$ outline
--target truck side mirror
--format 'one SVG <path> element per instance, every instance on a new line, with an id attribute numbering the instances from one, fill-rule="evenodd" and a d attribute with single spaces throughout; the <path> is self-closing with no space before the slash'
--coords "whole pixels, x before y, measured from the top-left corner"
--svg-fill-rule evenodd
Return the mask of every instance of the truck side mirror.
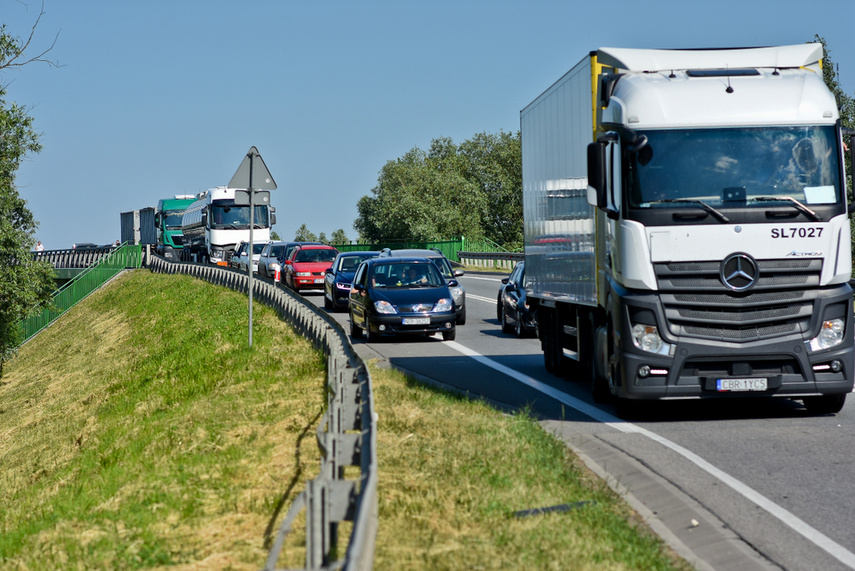
<path id="1" fill-rule="evenodd" d="M 271 213 L 270 216 L 270 225 L 271 227 L 276 224 L 276 215 L 273 213 Z"/>
<path id="2" fill-rule="evenodd" d="M 209 226 L 208 225 L 208 217 L 206 212 L 203 212 L 202 215 L 202 225 L 205 227 Z"/>
<path id="3" fill-rule="evenodd" d="M 600 209 L 605 209 L 608 205 L 607 195 L 606 150 L 606 143 L 600 142 L 588 144 L 587 152 L 588 203 Z"/>

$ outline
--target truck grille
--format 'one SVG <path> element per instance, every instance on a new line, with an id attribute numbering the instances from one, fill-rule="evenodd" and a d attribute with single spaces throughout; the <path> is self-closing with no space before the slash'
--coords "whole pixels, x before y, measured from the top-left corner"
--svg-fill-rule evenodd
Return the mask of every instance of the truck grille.
<path id="1" fill-rule="evenodd" d="M 757 260 L 759 273 L 755 284 L 748 292 L 736 293 L 723 286 L 719 276 L 721 261 L 654 264 L 668 327 L 672 334 L 735 342 L 746 342 L 807 331 L 814 308 L 822 267 L 822 259 L 781 259 L 777 260 Z"/>

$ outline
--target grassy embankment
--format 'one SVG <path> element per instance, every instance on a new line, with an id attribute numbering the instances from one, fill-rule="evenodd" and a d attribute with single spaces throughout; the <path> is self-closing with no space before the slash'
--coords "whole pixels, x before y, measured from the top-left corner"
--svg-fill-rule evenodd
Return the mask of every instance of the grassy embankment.
<path id="1" fill-rule="evenodd" d="M 139 569 L 165 567 L 184 569 L 259 569 L 266 556 L 265 538 L 306 482 L 317 474 L 318 452 L 313 434 L 323 408 L 323 358 L 265 307 L 255 304 L 253 350 L 247 350 L 246 297 L 184 276 L 155 275 L 143 270 L 125 274 L 79 305 L 23 348 L 0 382 L 0 569 Z M 372 369 L 376 406 L 379 415 L 380 521 L 375 568 L 475 569 L 687 569 L 686 563 L 671 556 L 602 483 L 592 478 L 561 444 L 524 416 L 506 416 L 482 405 L 415 385 L 393 370 Z M 514 511 L 575 502 L 590 502 L 570 512 L 516 518 Z M 281 566 L 302 567 L 301 528 L 290 537 Z"/>

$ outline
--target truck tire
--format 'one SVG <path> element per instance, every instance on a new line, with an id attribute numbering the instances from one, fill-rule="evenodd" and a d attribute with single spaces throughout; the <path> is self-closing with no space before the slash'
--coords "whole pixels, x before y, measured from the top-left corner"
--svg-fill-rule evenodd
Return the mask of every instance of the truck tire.
<path id="1" fill-rule="evenodd" d="M 841 411 L 845 403 L 846 393 L 841 394 L 827 395 L 812 397 L 804 397 L 803 402 L 808 412 L 812 414 L 835 414 Z"/>

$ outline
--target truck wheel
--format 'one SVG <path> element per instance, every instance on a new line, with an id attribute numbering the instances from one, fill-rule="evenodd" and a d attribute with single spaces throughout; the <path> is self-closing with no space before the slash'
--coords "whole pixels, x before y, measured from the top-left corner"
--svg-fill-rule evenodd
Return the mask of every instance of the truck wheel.
<path id="1" fill-rule="evenodd" d="M 563 354 L 559 332 L 559 326 L 555 312 L 549 312 L 545 314 L 546 319 L 543 342 L 544 348 L 544 358 L 547 371 L 557 376 L 562 375 L 561 366 L 563 358 Z"/>
<path id="2" fill-rule="evenodd" d="M 828 395 L 813 397 L 807 397 L 802 400 L 808 412 L 812 414 L 835 414 L 841 411 L 845 403 L 846 393 L 841 394 Z"/>
<path id="3" fill-rule="evenodd" d="M 609 328 L 605 326 L 601 326 L 596 329 L 594 333 L 593 354 L 591 357 L 589 381 L 592 395 L 594 401 L 601 404 L 609 402 L 612 396 L 608 384 L 607 371 L 602 371 L 601 360 L 601 354 L 606 351 L 610 356 L 613 350 L 606 345 L 609 343 Z M 607 356 L 606 360 L 608 364 L 610 360 Z"/>

